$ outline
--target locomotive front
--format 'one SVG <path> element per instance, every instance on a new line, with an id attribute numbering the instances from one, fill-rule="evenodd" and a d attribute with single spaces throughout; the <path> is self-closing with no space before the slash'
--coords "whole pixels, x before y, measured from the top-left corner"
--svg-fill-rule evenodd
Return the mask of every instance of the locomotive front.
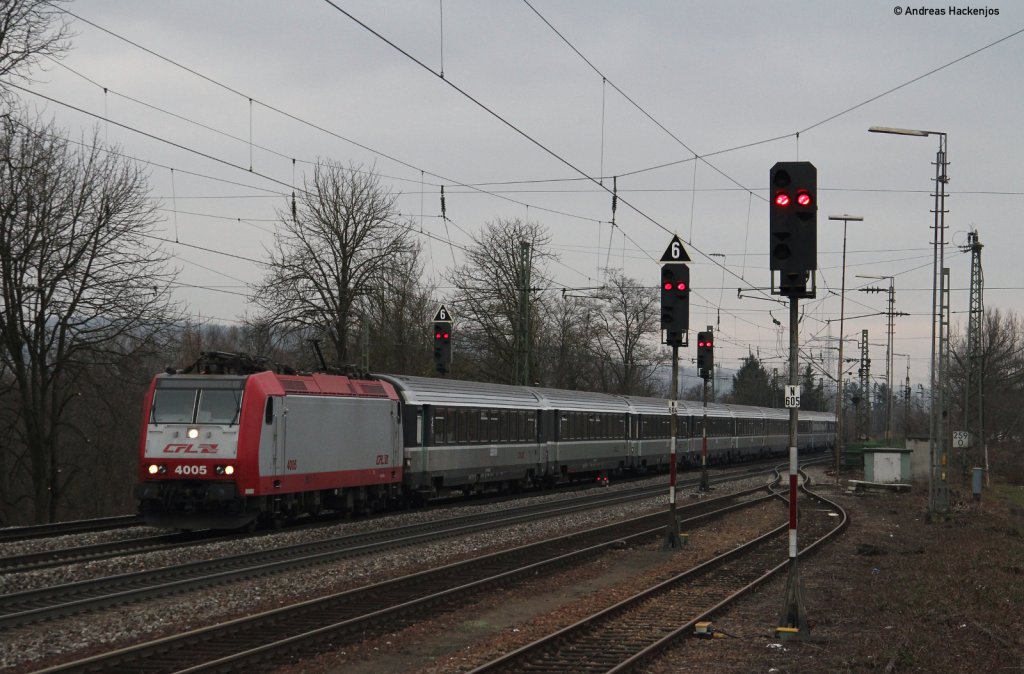
<path id="1" fill-rule="evenodd" d="M 254 516 L 245 512 L 243 488 L 239 483 L 240 461 L 245 461 L 245 452 L 239 452 L 246 435 L 243 401 L 248 375 L 188 375 L 166 374 L 155 377 L 146 399 L 140 444 L 139 481 L 136 492 L 143 518 L 152 525 L 181 528 L 195 528 L 197 524 L 217 528 L 231 528 L 246 525 Z"/>

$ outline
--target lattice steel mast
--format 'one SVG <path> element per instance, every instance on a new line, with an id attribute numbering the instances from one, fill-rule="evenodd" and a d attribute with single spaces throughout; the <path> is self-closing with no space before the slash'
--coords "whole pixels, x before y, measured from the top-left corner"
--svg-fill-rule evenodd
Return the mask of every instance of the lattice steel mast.
<path id="1" fill-rule="evenodd" d="M 968 358 L 967 377 L 964 392 L 964 429 L 972 431 L 975 441 L 972 447 L 976 453 L 974 457 L 968 456 L 968 448 L 964 448 L 961 457 L 961 466 L 965 476 L 970 469 L 971 459 L 987 458 L 980 455 L 984 447 L 983 424 L 983 356 L 982 333 L 984 318 L 983 295 L 984 280 L 981 262 L 981 252 L 982 248 L 977 231 L 970 231 L 968 235 L 968 243 L 962 250 L 971 252 L 971 265 L 967 354 Z M 976 414 L 972 420 L 971 399 L 971 390 L 976 387 L 977 393 Z"/>

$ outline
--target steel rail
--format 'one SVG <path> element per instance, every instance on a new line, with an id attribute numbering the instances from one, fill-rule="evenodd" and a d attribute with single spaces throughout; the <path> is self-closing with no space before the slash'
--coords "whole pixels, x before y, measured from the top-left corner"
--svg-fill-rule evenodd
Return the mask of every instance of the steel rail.
<path id="1" fill-rule="evenodd" d="M 658 496 L 664 491 L 664 487 L 645 487 L 530 505 L 506 511 L 482 513 L 349 535 L 255 552 L 100 578 L 4 595 L 0 595 L 0 630 L 80 613 L 204 588 L 323 564 L 349 557 L 505 526 Z"/>
<path id="2" fill-rule="evenodd" d="M 713 572 L 739 560 L 748 563 L 747 557 L 787 537 L 788 522 L 734 549 L 716 557 L 570 625 L 476 668 L 469 674 L 480 674 L 507 671 L 557 672 L 572 664 L 574 671 L 601 672 L 608 674 L 630 671 L 642 665 L 680 639 L 691 636 L 696 623 L 708 619 L 788 567 L 788 559 L 770 568 L 690 619 L 634 652 L 623 653 L 606 646 L 610 640 L 605 635 L 611 631 L 621 634 L 630 631 L 614 621 L 641 620 L 643 607 L 665 598 L 670 592 L 677 592 L 691 582 L 697 583 Z M 840 522 L 801 551 L 801 556 L 812 553 L 846 527 L 849 517 L 839 505 L 809 491 L 805 483 L 800 489 L 808 496 L 829 506 L 840 514 Z M 592 658 L 592 667 L 579 661 Z M 619 639 L 616 647 L 627 648 Z M 558 656 L 564 652 L 569 652 L 569 656 Z M 661 617 L 667 617 L 661 612 L 656 613 Z M 570 664 L 569 657 L 576 660 Z"/>
<path id="3" fill-rule="evenodd" d="M 121 516 L 53 523 L 47 524 L 0 528 L 0 543 L 6 543 L 39 538 L 110 530 L 135 526 L 147 526 L 138 515 Z"/>
<path id="4" fill-rule="evenodd" d="M 153 672 L 239 671 L 300 652 L 307 655 L 329 639 L 336 644 L 348 634 L 358 637 L 377 623 L 390 631 L 418 618 L 415 614 L 439 605 L 447 608 L 485 589 L 584 561 L 610 548 L 659 536 L 665 528 L 664 514 L 660 512 L 487 555 L 249 617 L 58 666 L 45 671 L 49 673 L 108 670 L 133 671 L 135 667 Z M 705 511 L 686 522 L 718 516 L 776 497 L 773 493 L 748 501 L 738 501 L 763 488 L 697 503 L 686 509 Z"/>

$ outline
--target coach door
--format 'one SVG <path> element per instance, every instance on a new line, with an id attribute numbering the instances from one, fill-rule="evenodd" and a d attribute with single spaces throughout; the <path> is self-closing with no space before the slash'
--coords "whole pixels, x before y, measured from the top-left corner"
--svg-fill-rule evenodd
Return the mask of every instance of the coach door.
<path id="1" fill-rule="evenodd" d="M 271 453 L 270 460 L 269 473 L 275 477 L 283 475 L 286 471 L 286 428 L 287 410 L 284 397 L 268 397 L 264 421 L 269 428 Z M 275 479 L 274 486 L 279 487 L 279 482 Z"/>

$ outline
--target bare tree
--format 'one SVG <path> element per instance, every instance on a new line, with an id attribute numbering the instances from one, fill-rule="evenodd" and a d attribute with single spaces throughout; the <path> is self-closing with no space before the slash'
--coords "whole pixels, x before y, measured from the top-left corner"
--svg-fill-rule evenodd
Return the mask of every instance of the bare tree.
<path id="1" fill-rule="evenodd" d="M 527 337 L 527 350 L 535 354 L 538 308 L 545 298 L 546 286 L 543 262 L 553 256 L 546 250 L 550 237 L 538 222 L 528 223 L 519 219 L 499 220 L 484 226 L 467 250 L 465 263 L 447 272 L 447 279 L 457 288 L 452 309 L 459 321 L 455 346 L 462 356 L 461 363 L 454 366 L 457 373 L 481 380 L 507 383 L 512 382 L 516 355 L 516 335 L 522 285 L 520 271 L 525 263 L 531 270 L 531 287 L 527 293 L 531 328 Z M 528 243 L 528 259 L 524 260 L 522 242 Z"/>
<path id="2" fill-rule="evenodd" d="M 984 430 L 986 440 L 1018 443 L 1024 436 L 1024 419 L 1019 412 L 1024 402 L 1024 324 L 1020 318 L 1011 312 L 1004 313 L 996 308 L 985 311 L 982 333 L 980 370 L 983 383 L 985 409 Z M 963 421 L 962 396 L 970 364 L 966 336 L 954 336 L 951 345 L 952 359 L 948 376 L 952 418 L 956 426 Z M 977 390 L 971 390 L 971 421 L 976 420 Z"/>
<path id="3" fill-rule="evenodd" d="M 393 272 L 387 282 L 376 287 L 364 298 L 359 312 L 361 325 L 361 340 L 365 338 L 368 361 L 367 365 L 371 370 L 390 373 L 424 375 L 430 374 L 433 368 L 429 324 L 437 305 L 433 298 L 433 288 L 422 285 L 423 265 L 420 257 L 421 249 L 417 242 L 407 253 L 395 257 Z"/>
<path id="4" fill-rule="evenodd" d="M 383 187 L 375 173 L 353 166 L 346 168 L 329 160 L 317 164 L 312 178 L 307 180 L 294 208 L 279 212 L 280 223 L 273 249 L 269 252 L 269 274 L 254 289 L 253 301 L 262 311 L 260 322 L 323 338 L 328 355 L 340 363 L 349 361 L 354 340 L 351 335 L 359 300 L 368 296 L 373 290 L 387 285 L 398 260 L 413 249 L 409 227 L 396 221 L 395 195 Z"/>
<path id="5" fill-rule="evenodd" d="M 28 80 L 28 72 L 43 58 L 59 58 L 69 47 L 70 30 L 67 22 L 53 2 L 45 0 L 5 0 L 0 5 L 0 91 L 6 92 L 4 80 L 15 79 Z"/>
<path id="6" fill-rule="evenodd" d="M 80 457 L 74 452 L 61 453 L 66 443 L 73 444 L 84 434 L 70 418 L 86 370 L 109 366 L 156 343 L 174 309 L 167 289 L 175 274 L 166 268 L 167 255 L 144 240 L 155 221 L 145 176 L 137 166 L 100 147 L 96 134 L 89 141 L 74 145 L 60 136 L 52 125 L 25 122 L 9 115 L 0 122 L 0 336 L 0 359 L 9 388 L 3 409 L 14 435 L 0 445 L 9 470 L 22 470 L 30 478 L 34 520 L 53 520 L 62 491 L 75 473 L 69 469 Z"/>
<path id="7" fill-rule="evenodd" d="M 413 248 L 409 227 L 396 221 L 395 196 L 382 186 L 376 173 L 353 166 L 347 168 L 330 161 L 318 162 L 292 210 L 278 212 L 281 220 L 272 250 L 268 251 L 269 275 L 254 289 L 253 302 L 263 310 L 257 321 L 278 328 L 284 328 L 325 340 L 329 356 L 340 363 L 349 362 L 353 339 L 351 334 L 359 299 L 386 283 L 395 267 L 395 260 Z"/>
<path id="8" fill-rule="evenodd" d="M 596 390 L 599 385 L 598 368 L 596 353 L 596 323 L 599 310 L 592 298 L 563 293 L 560 297 L 556 296 L 548 305 L 545 318 L 538 328 L 540 333 L 536 361 L 541 372 L 540 380 L 543 385 L 558 388 L 577 390 Z"/>
<path id="9" fill-rule="evenodd" d="M 651 380 L 656 370 L 658 351 L 652 340 L 659 330 L 660 318 L 659 300 L 654 287 L 645 286 L 617 271 L 611 271 L 604 287 L 597 295 L 600 310 L 597 317 L 599 359 L 603 366 L 604 383 L 603 390 L 623 394 L 649 395 L 653 392 Z"/>

